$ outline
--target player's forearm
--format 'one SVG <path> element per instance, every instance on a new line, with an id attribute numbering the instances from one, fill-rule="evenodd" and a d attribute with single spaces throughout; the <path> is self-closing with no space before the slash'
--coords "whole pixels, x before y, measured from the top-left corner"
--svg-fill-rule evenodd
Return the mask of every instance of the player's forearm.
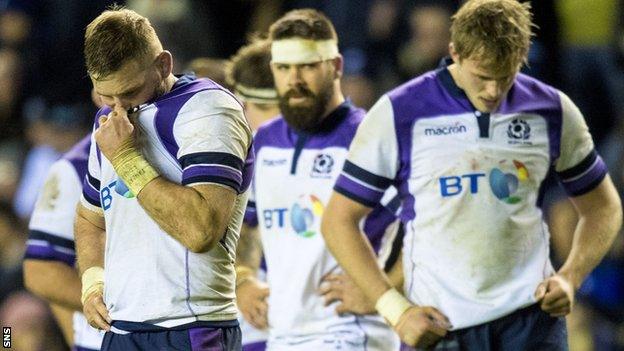
<path id="1" fill-rule="evenodd" d="M 396 288 L 397 290 L 402 291 L 403 287 L 404 280 L 403 269 L 403 264 L 402 260 L 403 256 L 402 250 L 397 260 L 387 274 L 389 280 L 392 286 Z"/>
<path id="2" fill-rule="evenodd" d="M 221 239 L 226 230 L 235 199 L 233 192 L 222 190 L 219 196 L 212 196 L 207 198 L 195 188 L 180 185 L 171 182 L 162 177 L 158 177 L 145 186 L 138 196 L 139 203 L 152 219 L 169 235 L 191 251 L 197 253 L 208 251 Z M 212 185 L 215 190 L 219 192 L 218 185 Z"/>
<path id="3" fill-rule="evenodd" d="M 391 288 L 391 284 L 386 276 L 378 266 L 372 248 L 360 231 L 357 218 L 347 218 L 342 216 L 339 211 L 331 208 L 331 202 L 325 212 L 326 214 L 323 219 L 321 231 L 329 249 L 340 265 L 360 288 L 370 301 L 377 301 L 382 294 Z"/>
<path id="4" fill-rule="evenodd" d="M 580 218 L 574 235 L 574 239 L 571 251 L 568 257 L 559 272 L 562 274 L 569 275 L 576 288 L 580 287 L 583 281 L 587 276 L 600 262 L 609 250 L 614 240 L 621 225 L 621 217 L 620 210 L 602 208 L 596 212 Z"/>
<path id="5" fill-rule="evenodd" d="M 579 220 L 574 235 L 571 251 L 559 273 L 568 276 L 577 289 L 587 276 L 600 262 L 609 250 L 622 224 L 622 209 L 620 199 L 608 176 L 596 189 L 589 193 L 572 199 L 579 213 Z"/>
<path id="6" fill-rule="evenodd" d="M 26 288 L 33 293 L 49 302 L 74 311 L 82 311 L 82 305 L 80 300 L 81 292 L 81 283 L 76 269 L 62 262 L 27 259 L 24 262 L 24 280 Z"/>
<path id="7" fill-rule="evenodd" d="M 104 256 L 106 237 L 103 222 L 103 218 L 99 217 L 100 215 L 92 212 L 79 204 L 78 206 L 74 229 L 77 258 L 79 273 L 81 276 L 84 271 L 91 267 L 104 267 Z"/>
<path id="8" fill-rule="evenodd" d="M 236 251 L 236 266 L 244 266 L 256 271 L 259 267 L 262 255 L 262 248 L 259 234 L 257 229 L 243 224 L 241 228 L 241 232 Z"/>

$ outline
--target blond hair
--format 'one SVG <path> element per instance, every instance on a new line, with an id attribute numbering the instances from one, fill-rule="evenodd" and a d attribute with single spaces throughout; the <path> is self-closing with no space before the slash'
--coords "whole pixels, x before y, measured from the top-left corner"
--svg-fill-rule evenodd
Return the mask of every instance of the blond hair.
<path id="1" fill-rule="evenodd" d="M 532 28 L 536 26 L 532 23 L 531 5 L 527 2 L 523 4 L 515 0 L 469 0 L 452 16 L 451 35 L 451 41 L 456 51 L 461 59 L 476 58 L 482 60 L 482 64 L 498 72 L 516 69 L 521 64 L 527 62 L 529 47 L 533 34 Z"/>
<path id="2" fill-rule="evenodd" d="M 84 53 L 88 73 L 92 78 L 97 80 L 105 78 L 118 70 L 129 61 L 137 60 L 142 64 L 141 60 L 153 59 L 158 52 L 162 50 L 162 46 L 155 32 L 148 19 L 131 10 L 126 9 L 122 7 L 114 6 L 97 17 L 86 27 Z"/>

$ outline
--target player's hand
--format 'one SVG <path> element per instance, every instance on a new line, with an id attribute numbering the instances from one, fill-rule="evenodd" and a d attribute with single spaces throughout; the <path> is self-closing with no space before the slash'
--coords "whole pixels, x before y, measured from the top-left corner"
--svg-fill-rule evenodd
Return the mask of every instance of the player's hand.
<path id="1" fill-rule="evenodd" d="M 425 307 L 413 306 L 404 312 L 401 316 L 398 322 L 394 328 L 403 342 L 410 346 L 420 348 L 427 348 L 433 346 L 442 338 L 446 335 L 451 326 L 448 318 L 436 309 L 432 307 Z"/>
<path id="2" fill-rule="evenodd" d="M 267 299 L 269 295 L 269 288 L 267 284 L 259 280 L 254 277 L 250 277 L 249 279 L 239 285 L 236 289 L 237 305 L 245 320 L 258 330 L 266 329 L 268 326 L 268 320 L 267 316 L 268 310 L 268 306 Z"/>
<path id="3" fill-rule="evenodd" d="M 556 274 L 542 281 L 538 286 L 535 293 L 535 297 L 542 310 L 553 317 L 561 317 L 570 313 L 574 304 L 575 294 L 575 288 L 571 281 L 563 275 L 559 274 Z"/>
<path id="4" fill-rule="evenodd" d="M 108 331 L 110 330 L 110 324 L 112 321 L 103 300 L 103 289 L 99 289 L 94 291 L 85 299 L 83 307 L 83 312 L 89 324 L 96 329 Z"/>
<path id="5" fill-rule="evenodd" d="M 99 117 L 99 125 L 94 134 L 95 140 L 100 150 L 108 160 L 112 160 L 115 154 L 126 140 L 133 137 L 134 127 L 128 118 L 127 111 L 118 106 L 106 116 L 103 115 Z"/>
<path id="6" fill-rule="evenodd" d="M 347 313 L 364 314 L 372 314 L 376 313 L 375 304 L 367 299 L 361 289 L 352 281 L 348 275 L 344 274 L 328 274 L 322 281 L 320 286 L 319 293 L 325 298 L 325 307 L 336 301 L 341 301 L 336 307 L 337 314 Z"/>

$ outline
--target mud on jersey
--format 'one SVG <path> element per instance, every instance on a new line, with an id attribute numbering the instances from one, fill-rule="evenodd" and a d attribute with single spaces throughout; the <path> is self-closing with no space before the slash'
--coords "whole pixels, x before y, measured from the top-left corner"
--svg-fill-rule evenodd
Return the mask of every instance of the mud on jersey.
<path id="1" fill-rule="evenodd" d="M 182 185 L 215 184 L 232 188 L 238 195 L 226 232 L 221 240 L 210 251 L 203 253 L 192 253 L 160 228 L 149 216 L 116 173 L 109 161 L 101 154 L 96 144 L 92 142 L 87 178 L 84 185 L 82 204 L 95 211 L 103 211 L 106 225 L 105 278 L 105 300 L 111 319 L 154 324 L 169 327 L 201 320 L 233 320 L 237 316 L 234 287 L 235 278 L 234 265 L 236 245 L 247 199 L 247 189 L 251 179 L 253 160 L 251 149 L 251 131 L 243 114 L 242 107 L 233 95 L 210 80 L 182 76 L 169 92 L 143 107 L 136 116 L 137 144 L 147 161 L 164 177 L 170 181 Z M 105 107 L 98 115 L 106 114 L 111 110 Z"/>
<path id="2" fill-rule="evenodd" d="M 553 272 L 549 257 L 549 234 L 540 209 L 540 187 L 551 167 L 570 196 L 581 195 L 593 189 L 605 177 L 606 167 L 596 152 L 582 115 L 569 98 L 559 91 L 523 74 L 518 75 L 497 112 L 486 114 L 475 110 L 462 90 L 457 87 L 445 66 L 414 79 L 383 96 L 370 111 L 358 130 L 342 173 L 336 184 L 335 190 L 367 206 L 374 204 L 391 184 L 398 188 L 403 206 L 401 217 L 406 224 L 404 254 L 405 294 L 415 304 L 435 306 L 448 316 L 455 328 L 467 327 L 493 320 L 534 302 L 533 294 L 538 284 Z"/>
<path id="3" fill-rule="evenodd" d="M 341 317 L 335 313 L 335 304 L 325 307 L 323 297 L 317 292 L 325 274 L 340 272 L 338 264 L 326 247 L 320 231 L 320 222 L 336 178 L 339 174 L 347 154 L 347 149 L 364 114 L 363 110 L 355 108 L 346 101 L 328 116 L 319 131 L 312 134 L 297 133 L 288 126 L 283 118 L 274 119 L 260 128 L 254 141 L 256 153 L 256 169 L 246 219 L 249 224 L 257 224 L 260 230 L 267 269 L 267 281 L 271 289 L 268 302 L 270 331 L 269 349 L 292 348 L 309 349 L 319 342 L 328 350 L 344 348 L 347 344 L 358 345 L 359 349 L 377 350 L 387 348 L 397 341 L 393 333 L 378 317 L 348 315 Z M 390 207 L 377 206 L 361 225 L 375 251 L 380 251 L 388 226 L 396 221 L 394 210 L 398 207 L 398 198 Z M 393 198 L 389 192 L 387 204 Z"/>

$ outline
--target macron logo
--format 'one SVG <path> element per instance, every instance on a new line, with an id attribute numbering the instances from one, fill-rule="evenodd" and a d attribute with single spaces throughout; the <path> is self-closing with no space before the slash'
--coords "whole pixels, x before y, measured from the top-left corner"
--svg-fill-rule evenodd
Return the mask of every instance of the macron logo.
<path id="1" fill-rule="evenodd" d="M 464 133 L 468 130 L 465 126 L 458 123 L 454 124 L 456 125 L 447 126 L 443 126 L 434 128 L 426 128 L 425 131 L 425 135 L 428 136 L 433 136 L 446 135 L 453 134 Z"/>

